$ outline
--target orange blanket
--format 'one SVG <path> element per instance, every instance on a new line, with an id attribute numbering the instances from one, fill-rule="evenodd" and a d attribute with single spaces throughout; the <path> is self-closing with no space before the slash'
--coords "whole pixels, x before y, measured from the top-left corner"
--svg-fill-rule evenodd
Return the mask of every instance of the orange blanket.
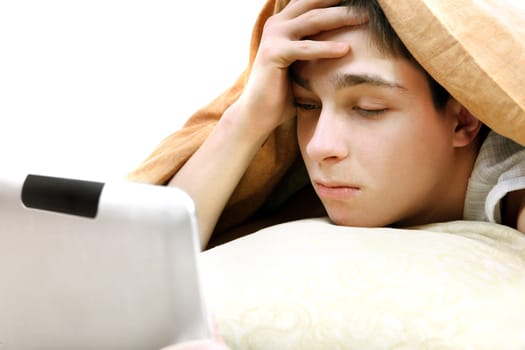
<path id="1" fill-rule="evenodd" d="M 398 34 L 413 54 L 427 70 L 461 102 L 490 127 L 520 143 L 525 144 L 525 90 L 523 80 L 525 76 L 525 65 L 516 62 L 523 62 L 525 55 L 525 41 L 522 27 L 524 14 L 488 1 L 474 4 L 472 0 L 379 0 L 382 6 Z M 267 0 L 254 26 L 250 46 L 250 63 L 232 87 L 189 118 L 183 128 L 164 139 L 145 161 L 128 175 L 129 180 L 157 184 L 165 184 L 205 140 L 223 113 L 240 95 L 250 73 L 250 69 L 259 45 L 263 26 L 268 17 L 279 11 L 287 4 L 288 0 Z M 294 121 L 283 125 L 273 133 L 260 150 L 232 196 L 219 222 L 219 226 L 226 228 L 245 222 L 265 201 L 298 157 Z M 488 31 L 498 34 L 499 39 L 487 41 Z M 490 15 L 497 12 L 503 19 Z M 465 16 L 476 20 L 462 21 Z M 507 47 L 502 47 L 502 42 L 505 38 Z"/>

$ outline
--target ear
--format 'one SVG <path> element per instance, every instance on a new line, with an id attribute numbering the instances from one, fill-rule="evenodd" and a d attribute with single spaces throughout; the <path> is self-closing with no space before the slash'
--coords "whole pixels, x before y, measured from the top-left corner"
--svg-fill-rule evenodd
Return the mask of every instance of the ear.
<path id="1" fill-rule="evenodd" d="M 463 147 L 472 143 L 476 138 L 483 124 L 475 117 L 461 104 L 453 98 L 450 98 L 447 104 L 447 111 L 452 118 L 454 127 L 453 144 L 456 147 Z"/>

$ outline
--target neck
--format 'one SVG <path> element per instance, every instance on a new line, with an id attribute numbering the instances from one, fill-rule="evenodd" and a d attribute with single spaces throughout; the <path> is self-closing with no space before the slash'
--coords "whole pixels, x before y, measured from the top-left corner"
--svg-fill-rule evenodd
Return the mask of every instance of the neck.
<path id="1" fill-rule="evenodd" d="M 458 149 L 453 166 L 450 167 L 450 175 L 443 188 L 447 189 L 442 192 L 440 200 L 436 206 L 436 209 L 429 218 L 429 222 L 439 222 L 457 220 L 463 219 L 464 207 L 469 182 L 478 153 L 479 148 L 474 143 L 469 146 Z"/>

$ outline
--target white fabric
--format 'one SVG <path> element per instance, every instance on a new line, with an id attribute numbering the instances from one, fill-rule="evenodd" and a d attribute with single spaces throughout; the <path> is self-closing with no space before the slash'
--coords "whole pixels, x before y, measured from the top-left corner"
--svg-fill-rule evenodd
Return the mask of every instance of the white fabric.
<path id="1" fill-rule="evenodd" d="M 465 202 L 464 215 L 465 220 L 485 221 L 501 223 L 501 216 L 500 203 L 502 198 L 508 193 L 516 190 L 525 189 L 525 148 L 509 139 L 502 136 L 494 132 L 490 132 L 482 146 L 474 167 L 469 183 Z"/>
<path id="2" fill-rule="evenodd" d="M 204 252 L 202 258 L 204 293 L 214 317 L 219 335 L 235 350 L 283 350 L 358 349 L 362 350 L 407 349 L 480 349 L 525 349 L 525 235 L 506 226 L 484 222 L 454 222 L 423 226 L 417 229 L 359 228 L 336 226 L 323 219 L 309 219 L 270 227 Z"/>

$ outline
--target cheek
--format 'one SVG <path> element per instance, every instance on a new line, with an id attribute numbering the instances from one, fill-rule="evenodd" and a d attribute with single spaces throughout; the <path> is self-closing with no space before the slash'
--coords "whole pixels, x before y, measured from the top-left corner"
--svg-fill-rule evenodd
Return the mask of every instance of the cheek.
<path id="1" fill-rule="evenodd" d="M 429 132 L 425 131 L 426 126 L 425 123 L 403 116 L 398 117 L 394 116 L 376 128 L 372 132 L 363 130 L 356 134 L 360 135 L 358 145 L 360 150 L 359 153 L 359 162 L 366 165 L 369 170 L 378 176 L 383 178 L 387 181 L 394 178 L 398 181 L 417 177 L 420 169 L 429 157 L 435 152 L 434 148 L 436 144 L 436 136 Z"/>
<path id="2" fill-rule="evenodd" d="M 316 125 L 313 119 L 303 118 L 297 118 L 297 135 L 299 147 L 304 160 L 307 161 L 306 157 L 305 159 L 306 154 L 305 150 L 314 133 Z"/>
<path id="3" fill-rule="evenodd" d="M 391 177 L 403 183 L 418 183 L 427 179 L 432 179 L 440 173 L 442 167 L 446 165 L 450 157 L 450 150 L 447 133 L 443 124 L 436 119 L 413 118 L 410 123 L 405 123 L 393 132 L 383 134 L 383 146 L 379 143 L 376 147 L 381 147 L 383 153 L 377 155 L 380 159 L 378 167 L 386 167 L 378 170 L 389 173 Z"/>

